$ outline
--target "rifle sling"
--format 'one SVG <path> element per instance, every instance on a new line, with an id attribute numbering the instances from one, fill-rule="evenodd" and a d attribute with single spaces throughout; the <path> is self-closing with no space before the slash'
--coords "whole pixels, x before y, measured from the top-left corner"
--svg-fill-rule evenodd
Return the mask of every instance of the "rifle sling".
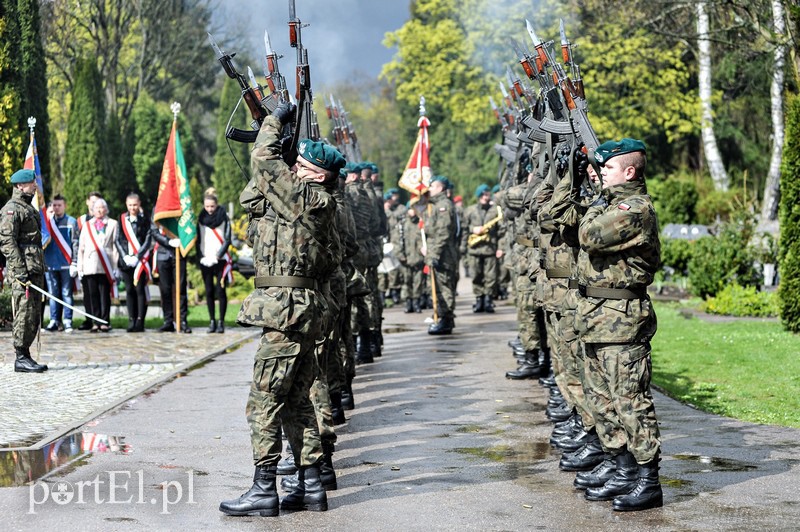
<path id="1" fill-rule="evenodd" d="M 281 287 L 298 288 L 314 290 L 318 290 L 318 283 L 316 279 L 306 277 L 294 276 L 258 276 L 254 278 L 254 284 L 255 288 Z"/>

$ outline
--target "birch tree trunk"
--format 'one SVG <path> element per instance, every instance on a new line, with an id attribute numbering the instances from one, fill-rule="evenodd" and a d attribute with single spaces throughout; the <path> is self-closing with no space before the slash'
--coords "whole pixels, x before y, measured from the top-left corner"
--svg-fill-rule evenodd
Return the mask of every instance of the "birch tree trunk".
<path id="1" fill-rule="evenodd" d="M 784 71 L 786 47 L 783 41 L 785 34 L 785 20 L 782 0 L 772 0 L 773 28 L 774 33 L 779 42 L 775 50 L 773 72 L 770 95 L 771 101 L 772 137 L 773 144 L 770 164 L 765 186 L 761 214 L 761 223 L 777 220 L 780 195 L 780 179 L 782 155 L 784 140 L 784 113 L 783 109 Z"/>
<path id="2" fill-rule="evenodd" d="M 705 0 L 701 0 L 696 3 L 697 25 L 698 57 L 698 75 L 699 95 L 701 107 L 701 129 L 704 152 L 709 171 L 716 190 L 727 191 L 729 187 L 729 177 L 727 173 L 718 148 L 713 126 L 711 74 L 711 44 L 709 40 L 709 19 L 706 9 L 706 4 Z"/>

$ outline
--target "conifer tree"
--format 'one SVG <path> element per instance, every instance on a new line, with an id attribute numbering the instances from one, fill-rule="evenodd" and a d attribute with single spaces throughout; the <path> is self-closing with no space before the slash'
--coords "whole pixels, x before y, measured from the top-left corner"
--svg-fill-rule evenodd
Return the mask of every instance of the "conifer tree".
<path id="1" fill-rule="evenodd" d="M 0 0 L 0 184 L 8 182 L 12 173 L 21 167 L 26 136 L 19 129 L 22 113 L 20 108 L 19 85 L 19 72 L 17 60 L 18 54 L 18 34 L 16 1 L 8 0 Z M 9 186 L 0 186 L 0 201 L 4 202 L 10 195 Z"/>
<path id="2" fill-rule="evenodd" d="M 81 59 L 76 66 L 75 82 L 68 124 L 64 166 L 65 181 L 64 186 L 64 195 L 69 205 L 82 205 L 88 193 L 96 189 L 107 196 L 111 190 L 107 173 L 106 152 L 105 104 L 100 75 L 94 59 Z"/>
<path id="3" fill-rule="evenodd" d="M 786 329 L 795 333 L 800 332 L 800 270 L 800 211 L 797 207 L 800 203 L 800 97 L 795 96 L 787 106 L 785 140 L 783 151 L 782 168 L 780 180 L 781 188 L 779 217 L 781 230 L 780 238 L 779 271 L 780 276 L 779 293 L 782 323 Z"/>

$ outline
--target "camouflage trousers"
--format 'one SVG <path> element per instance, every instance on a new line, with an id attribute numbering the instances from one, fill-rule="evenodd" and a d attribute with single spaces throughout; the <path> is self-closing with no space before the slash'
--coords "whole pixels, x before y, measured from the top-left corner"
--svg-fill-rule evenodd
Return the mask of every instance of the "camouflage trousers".
<path id="1" fill-rule="evenodd" d="M 314 407 L 310 398 L 310 391 L 318 371 L 314 354 L 315 342 L 305 334 L 264 328 L 256 353 L 251 386 L 246 408 L 246 414 L 250 429 L 255 466 L 276 466 L 281 458 L 281 426 L 286 434 L 295 455 L 295 462 L 304 466 L 316 464 L 322 458 L 322 452 L 319 431 Z"/>
<path id="2" fill-rule="evenodd" d="M 339 358 L 342 363 L 342 378 L 346 380 L 354 377 L 356 373 L 356 369 L 355 357 L 356 349 L 351 326 L 351 303 L 348 302 L 340 311 L 339 321 L 340 331 L 340 335 L 338 343 Z"/>
<path id="3" fill-rule="evenodd" d="M 444 269 L 434 270 L 431 267 L 430 271 L 434 278 L 437 303 L 437 312 L 439 318 L 453 318 L 455 305 L 455 288 L 454 284 L 456 272 Z"/>
<path id="4" fill-rule="evenodd" d="M 337 357 L 331 357 L 330 347 L 331 343 L 330 335 L 322 341 L 317 343 L 314 352 L 316 361 L 315 365 L 316 375 L 310 390 L 310 398 L 314 407 L 315 414 L 318 425 L 320 440 L 328 442 L 336 442 L 336 437 L 332 414 L 332 408 L 330 398 L 330 387 L 328 378 L 328 374 L 330 369 L 330 361 Z"/>
<path id="5" fill-rule="evenodd" d="M 522 344 L 526 351 L 535 352 L 544 347 L 544 332 L 541 328 L 541 323 L 537 315 L 542 311 L 537 302 L 536 290 L 530 290 L 524 291 L 516 290 L 515 295 L 519 335 Z"/>
<path id="6" fill-rule="evenodd" d="M 42 295 L 37 291 L 31 288 L 26 295 L 26 288 L 13 280 L 12 291 L 12 303 L 14 312 L 12 326 L 13 344 L 15 348 L 30 348 L 36 338 L 41 323 L 42 309 Z M 36 275 L 30 281 L 40 287 L 44 286 L 44 277 Z"/>
<path id="7" fill-rule="evenodd" d="M 660 434 L 650 388 L 651 374 L 650 342 L 638 344 L 585 344 L 585 373 L 584 390 L 594 416 L 597 432 L 605 451 L 615 455 L 627 448 L 640 464 L 648 462 L 654 458 L 660 447 Z"/>
<path id="8" fill-rule="evenodd" d="M 380 297 L 380 290 L 378 286 L 378 276 L 376 267 L 369 267 L 363 271 L 370 293 L 353 299 L 353 310 L 351 320 L 351 328 L 356 333 L 367 330 L 379 330 L 381 323 L 382 308 Z"/>
<path id="9" fill-rule="evenodd" d="M 562 314 L 557 312 L 545 311 L 545 319 L 548 342 L 552 361 L 557 361 L 558 371 L 554 370 L 555 379 L 559 389 L 570 407 L 575 409 L 581 416 L 586 432 L 594 427 L 594 419 L 583 389 L 584 372 L 583 353 L 579 353 L 579 343 L 573 327 L 574 313 Z"/>
<path id="10" fill-rule="evenodd" d="M 498 288 L 498 259 L 493 255 L 469 255 L 470 267 L 472 274 L 472 288 L 474 297 L 488 296 L 494 298 Z"/>
<path id="11" fill-rule="evenodd" d="M 404 299 L 414 298 L 412 299 L 420 298 L 423 294 L 425 278 L 422 266 L 415 267 L 409 266 L 404 266 L 403 269 L 404 270 L 403 277 L 404 282 L 401 297 Z"/>
<path id="12" fill-rule="evenodd" d="M 387 275 L 387 289 L 401 289 L 403 285 L 403 279 L 405 270 L 402 266 L 390 271 Z"/>
<path id="13" fill-rule="evenodd" d="M 499 259 L 497 259 L 498 263 L 497 272 L 497 281 L 496 286 L 498 291 L 501 289 L 505 289 L 507 290 L 512 281 L 511 271 L 508 266 L 504 256 Z"/>

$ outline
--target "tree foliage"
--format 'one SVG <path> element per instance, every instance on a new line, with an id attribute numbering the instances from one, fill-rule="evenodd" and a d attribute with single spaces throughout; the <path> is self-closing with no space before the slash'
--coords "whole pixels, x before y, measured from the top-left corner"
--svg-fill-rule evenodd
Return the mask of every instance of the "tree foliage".
<path id="1" fill-rule="evenodd" d="M 69 205 L 82 205 L 89 192 L 96 190 L 106 195 L 109 167 L 106 153 L 103 149 L 102 140 L 105 136 L 105 105 L 101 79 L 94 59 L 81 59 L 78 63 L 67 130 L 68 136 L 65 150 L 64 171 L 65 175 L 64 188 L 64 195 Z"/>
<path id="2" fill-rule="evenodd" d="M 135 146 L 133 160 L 136 183 L 144 203 L 152 208 L 157 197 L 158 187 L 173 117 L 167 105 L 156 102 L 145 92 L 139 98 L 134 108 L 132 119 L 132 123 Z"/>
<path id="3" fill-rule="evenodd" d="M 779 217 L 781 229 L 779 252 L 779 270 L 780 278 L 779 293 L 781 309 L 781 318 L 785 328 L 795 333 L 800 332 L 800 263 L 800 98 L 794 96 L 786 107 L 786 140 L 784 146 L 781 177 L 781 192 Z"/>
<path id="4" fill-rule="evenodd" d="M 18 42 L 15 37 L 17 24 L 16 2 L 9 0 L 0 0 L 0 174 L 3 183 L 7 183 L 14 171 L 21 167 L 20 160 L 23 154 L 23 144 L 25 137 L 21 135 L 18 127 L 22 114 L 20 107 L 20 95 L 18 83 L 19 77 L 17 65 L 15 60 L 18 55 Z M 0 200 L 5 200 L 10 196 L 7 186 L 2 186 L 0 192 Z"/>

